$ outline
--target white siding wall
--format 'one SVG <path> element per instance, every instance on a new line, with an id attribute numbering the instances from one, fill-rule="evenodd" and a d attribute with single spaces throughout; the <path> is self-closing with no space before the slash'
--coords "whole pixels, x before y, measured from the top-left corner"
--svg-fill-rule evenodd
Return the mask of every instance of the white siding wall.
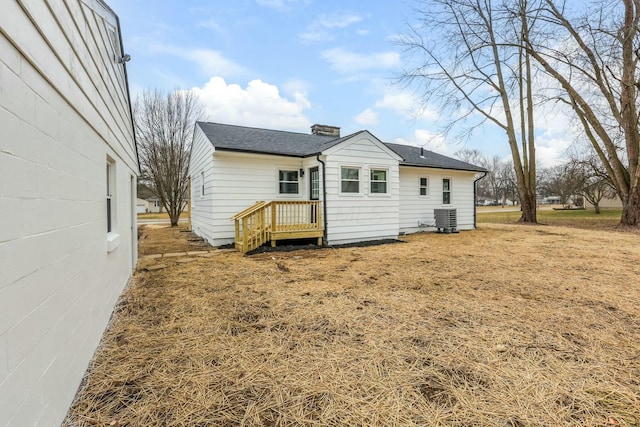
<path id="1" fill-rule="evenodd" d="M 399 231 L 398 215 L 399 209 L 398 161 L 372 141 L 366 133 L 357 136 L 343 144 L 337 151 L 331 152 L 326 156 L 327 214 L 328 229 L 327 240 L 329 244 L 341 244 L 361 241 L 397 238 Z M 341 166 L 360 167 L 360 194 L 341 194 Z M 370 169 L 387 169 L 387 194 L 371 194 L 370 189 Z"/>
<path id="2" fill-rule="evenodd" d="M 214 246 L 232 243 L 235 235 L 234 224 L 229 218 L 249 207 L 258 201 L 281 200 L 306 200 L 307 175 L 299 179 L 299 195 L 282 195 L 278 193 L 278 168 L 297 170 L 303 166 L 302 159 L 286 157 L 217 151 L 211 156 L 204 150 L 192 162 L 193 168 L 191 174 L 198 176 L 203 167 L 205 171 L 205 198 L 199 200 L 195 198 L 192 219 L 192 227 L 195 233 L 205 238 Z M 212 160 L 201 162 L 200 158 Z"/>
<path id="3" fill-rule="evenodd" d="M 452 208 L 457 209 L 458 230 L 473 229 L 473 217 L 474 207 L 473 190 L 475 174 L 471 172 L 464 172 L 439 169 L 400 167 L 400 232 L 411 233 L 421 231 L 435 231 L 434 209 L 445 208 Z M 442 178 L 451 178 L 451 205 L 444 205 L 442 195 Z M 419 189 L 420 177 L 428 177 L 428 196 L 420 196 Z M 430 225 L 429 227 L 419 227 L 419 222 Z"/>
<path id="4" fill-rule="evenodd" d="M 114 63 L 114 54 L 107 28 L 115 28 L 115 18 L 96 3 L 88 0 L 97 13 L 78 0 L 29 2 L 19 1 L 2 1 L 0 44 L 0 257 L 0 426 L 59 425 L 64 417 L 111 314 L 115 302 L 129 278 L 136 258 L 135 229 L 135 178 L 137 166 L 122 66 Z M 108 251 L 106 216 L 106 165 L 108 155 L 115 163 L 114 230 Z"/>
<path id="5" fill-rule="evenodd" d="M 213 188 L 213 156 L 214 150 L 212 144 L 206 137 L 198 125 L 196 126 L 192 143 L 189 174 L 191 178 L 191 218 L 192 230 L 197 234 L 207 239 L 213 245 L 213 205 L 214 203 L 212 190 Z M 205 189 L 204 196 L 202 196 L 202 179 L 203 173 Z"/>

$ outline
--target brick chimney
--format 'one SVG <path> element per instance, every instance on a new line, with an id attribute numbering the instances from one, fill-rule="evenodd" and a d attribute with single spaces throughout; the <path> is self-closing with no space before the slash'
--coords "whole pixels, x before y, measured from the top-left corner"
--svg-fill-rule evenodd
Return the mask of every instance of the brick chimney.
<path id="1" fill-rule="evenodd" d="M 318 124 L 311 125 L 311 131 L 313 135 L 332 136 L 339 138 L 340 136 L 340 127 L 331 126 Z"/>

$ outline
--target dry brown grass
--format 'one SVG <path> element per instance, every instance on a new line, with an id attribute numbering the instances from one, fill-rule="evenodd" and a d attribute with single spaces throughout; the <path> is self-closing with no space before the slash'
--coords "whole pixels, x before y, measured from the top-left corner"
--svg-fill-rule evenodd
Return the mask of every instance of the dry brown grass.
<path id="1" fill-rule="evenodd" d="M 209 248 L 209 245 L 196 235 L 190 232 L 184 224 L 177 227 L 172 227 L 168 225 L 159 225 L 149 224 L 138 226 L 139 255 L 142 257 L 152 254 L 161 254 L 167 252 L 176 252 L 197 251 Z"/>
<path id="2" fill-rule="evenodd" d="M 185 263 L 163 258 L 168 268 L 154 272 L 138 271 L 133 284 L 122 297 L 65 426 L 107 425 L 116 420 L 120 426 L 402 425 L 480 425 L 503 426 L 576 425 L 640 425 L 640 272 L 638 235 L 556 227 L 499 225 L 491 224 L 472 232 L 449 235 L 419 234 L 405 237 L 406 243 L 376 247 L 311 250 L 243 256 L 234 252 L 222 252 Z"/>

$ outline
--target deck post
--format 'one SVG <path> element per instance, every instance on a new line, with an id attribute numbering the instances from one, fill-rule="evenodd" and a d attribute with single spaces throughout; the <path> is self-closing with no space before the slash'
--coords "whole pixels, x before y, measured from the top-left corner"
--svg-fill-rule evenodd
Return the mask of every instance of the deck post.
<path id="1" fill-rule="evenodd" d="M 271 218 L 271 233 L 272 233 L 270 237 L 271 241 L 271 247 L 276 247 L 276 240 L 273 239 L 273 233 L 278 231 L 277 228 L 277 202 L 273 202 L 271 206 L 272 207 Z"/>
<path id="2" fill-rule="evenodd" d="M 249 235 L 247 223 L 248 223 L 248 219 L 243 217 L 242 221 L 242 225 L 243 247 L 243 252 L 244 252 L 248 251 Z"/>

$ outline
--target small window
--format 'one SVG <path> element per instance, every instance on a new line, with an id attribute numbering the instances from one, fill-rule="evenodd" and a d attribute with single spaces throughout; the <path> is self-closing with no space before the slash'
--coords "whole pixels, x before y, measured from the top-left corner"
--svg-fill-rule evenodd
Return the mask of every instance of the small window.
<path id="1" fill-rule="evenodd" d="M 106 204 L 107 226 L 107 233 L 111 233 L 114 228 L 115 217 L 114 219 L 114 194 L 115 190 L 114 177 L 114 163 L 108 159 L 106 165 Z"/>
<path id="2" fill-rule="evenodd" d="M 298 194 L 299 190 L 299 186 L 298 177 L 299 172 L 296 170 L 279 170 L 279 194 Z"/>
<path id="3" fill-rule="evenodd" d="M 341 167 L 341 193 L 359 193 L 359 168 Z"/>
<path id="4" fill-rule="evenodd" d="M 204 197 L 205 193 L 205 184 L 204 175 L 204 171 L 201 171 L 200 177 L 201 183 L 201 189 L 200 196 L 203 197 Z"/>
<path id="5" fill-rule="evenodd" d="M 420 177 L 419 182 L 419 195 L 422 196 L 427 196 L 428 194 L 428 178 L 426 177 Z"/>
<path id="6" fill-rule="evenodd" d="M 452 203 L 451 202 L 451 179 L 447 178 L 443 178 L 442 183 L 443 183 L 442 188 L 443 204 L 447 205 Z"/>
<path id="7" fill-rule="evenodd" d="M 371 176 L 370 189 L 371 193 L 382 194 L 387 193 L 387 170 L 381 170 L 371 169 Z"/>

